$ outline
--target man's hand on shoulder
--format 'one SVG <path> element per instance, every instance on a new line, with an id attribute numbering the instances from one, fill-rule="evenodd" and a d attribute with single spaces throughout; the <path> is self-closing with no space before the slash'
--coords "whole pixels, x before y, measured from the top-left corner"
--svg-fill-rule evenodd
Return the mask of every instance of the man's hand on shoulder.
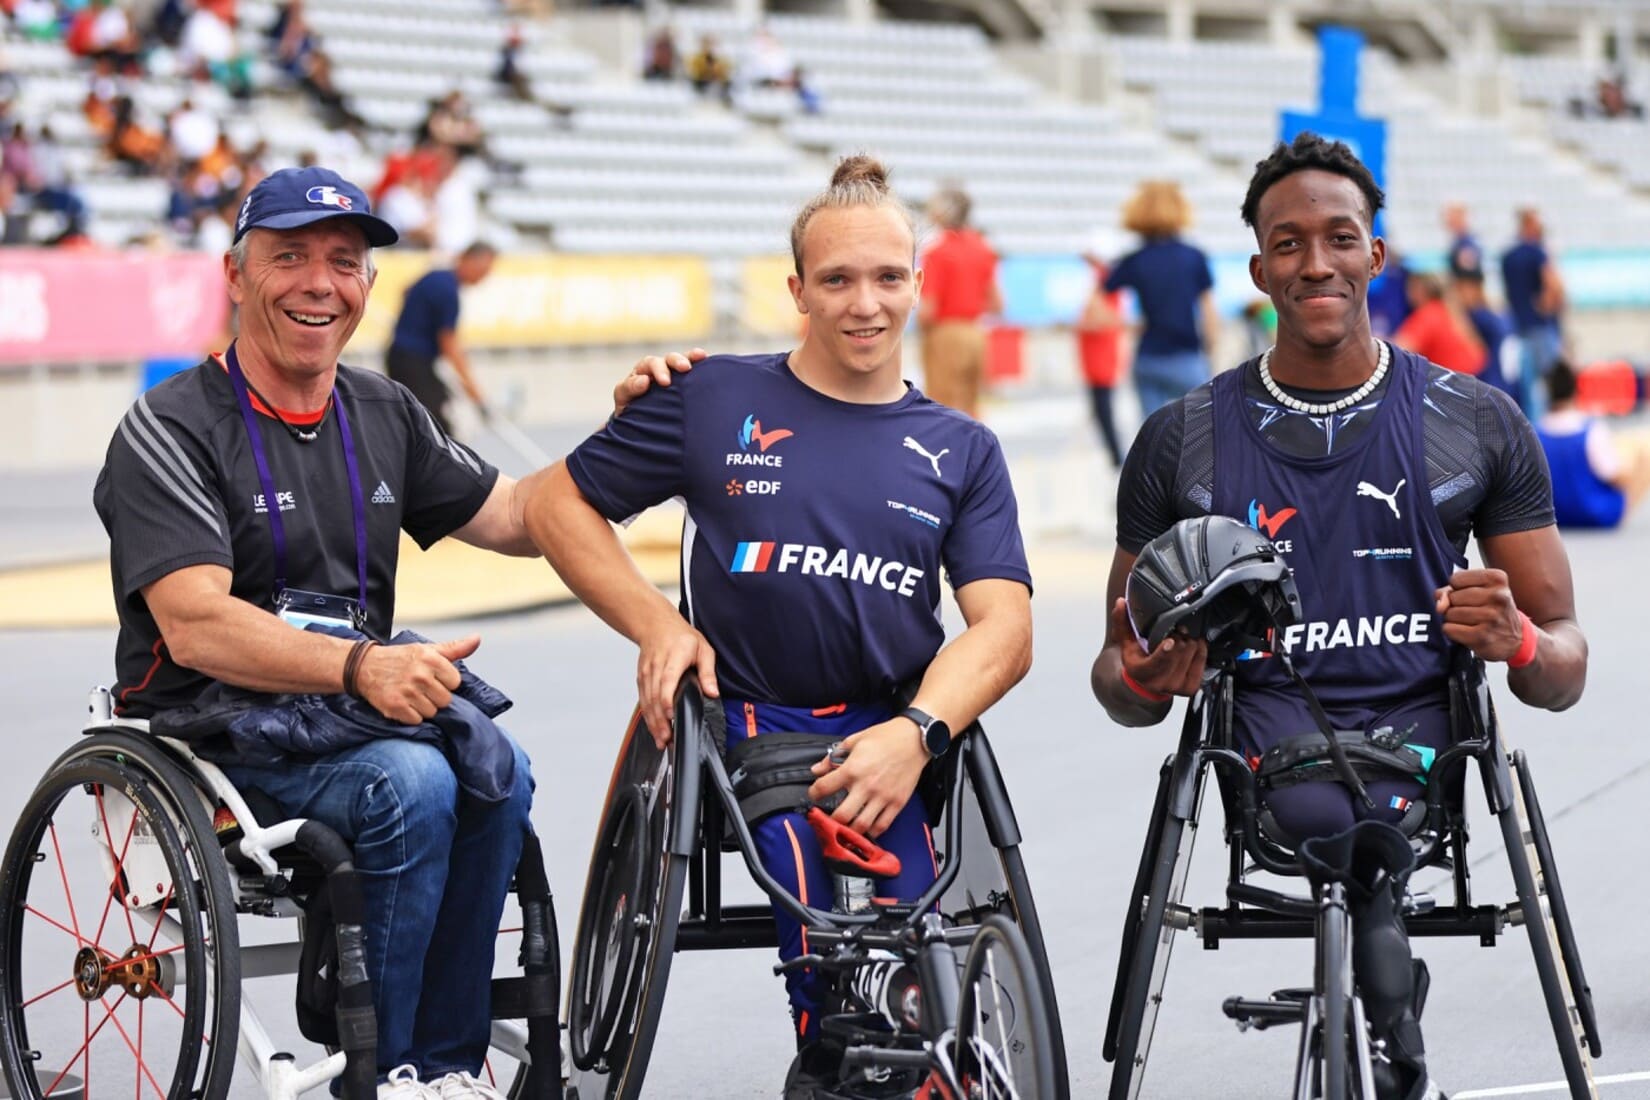
<path id="1" fill-rule="evenodd" d="M 1485 661 L 1506 662 L 1517 653 L 1523 640 L 1523 625 L 1507 573 L 1499 568 L 1460 569 L 1453 573 L 1447 586 L 1436 590 L 1436 610 L 1443 619 L 1443 634 L 1452 641 L 1464 646 Z"/>
<path id="2" fill-rule="evenodd" d="M 358 695 L 389 719 L 409 725 L 417 725 L 451 702 L 452 694 L 460 685 L 460 674 L 453 663 L 473 654 L 480 645 L 480 636 L 472 634 L 462 639 L 431 644 L 379 645 L 371 647 L 364 655 L 356 675 Z"/>
<path id="3" fill-rule="evenodd" d="M 1146 652 L 1137 640 L 1128 619 L 1126 599 L 1118 598 L 1112 607 L 1112 633 L 1119 641 L 1119 652 L 1125 684 L 1149 701 L 1160 702 L 1174 695 L 1191 696 L 1199 689 L 1207 661 L 1208 646 L 1202 639 L 1189 639 L 1183 636 L 1169 636 L 1154 650 Z M 1161 698 L 1151 700 L 1145 693 Z"/>
<path id="4" fill-rule="evenodd" d="M 672 741 L 675 694 L 681 679 L 689 669 L 696 669 L 702 694 L 711 700 L 720 697 L 715 675 L 715 653 L 703 635 L 672 610 L 660 624 L 640 639 L 637 676 L 638 696 L 642 716 L 657 747 L 663 751 Z"/>
<path id="5" fill-rule="evenodd" d="M 653 386 L 669 387 L 672 373 L 687 373 L 694 364 L 708 357 L 708 351 L 695 347 L 685 353 L 673 352 L 662 356 L 652 355 L 642 358 L 614 389 L 614 416 L 620 415 L 630 402 L 644 394 Z"/>
<path id="6" fill-rule="evenodd" d="M 847 757 L 840 766 L 833 766 L 827 757 L 812 767 L 816 780 L 809 789 L 809 798 L 819 803 L 840 791 L 846 791 L 845 799 L 832 815 L 834 819 L 872 838 L 884 832 L 907 803 L 930 759 L 917 730 L 909 718 L 897 717 L 851 735 L 841 743 Z"/>

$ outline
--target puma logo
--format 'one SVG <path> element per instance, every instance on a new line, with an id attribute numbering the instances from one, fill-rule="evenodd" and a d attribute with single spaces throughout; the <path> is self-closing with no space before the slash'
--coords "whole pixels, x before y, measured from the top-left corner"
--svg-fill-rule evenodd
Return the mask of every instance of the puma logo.
<path id="1" fill-rule="evenodd" d="M 1401 479 L 1390 493 L 1383 491 L 1371 483 L 1363 480 L 1358 484 L 1356 492 L 1358 496 L 1366 496 L 1376 498 L 1385 502 L 1391 510 L 1395 518 L 1401 518 L 1400 510 L 1396 502 L 1396 496 L 1406 483 L 1408 479 Z"/>
<path id="2" fill-rule="evenodd" d="M 914 451 L 929 461 L 937 478 L 943 477 L 939 463 L 941 458 L 949 453 L 949 448 L 942 449 L 937 455 L 929 452 L 918 442 L 913 437 L 907 436 L 903 440 L 903 447 Z"/>

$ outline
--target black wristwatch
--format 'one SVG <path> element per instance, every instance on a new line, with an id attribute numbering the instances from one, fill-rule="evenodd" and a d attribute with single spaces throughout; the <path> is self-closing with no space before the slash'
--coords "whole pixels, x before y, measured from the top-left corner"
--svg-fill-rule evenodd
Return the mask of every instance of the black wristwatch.
<path id="1" fill-rule="evenodd" d="M 942 757 L 950 748 L 952 737 L 950 726 L 943 720 L 936 718 L 915 707 L 908 707 L 900 712 L 900 716 L 909 719 L 917 725 L 922 743 L 930 758 Z"/>

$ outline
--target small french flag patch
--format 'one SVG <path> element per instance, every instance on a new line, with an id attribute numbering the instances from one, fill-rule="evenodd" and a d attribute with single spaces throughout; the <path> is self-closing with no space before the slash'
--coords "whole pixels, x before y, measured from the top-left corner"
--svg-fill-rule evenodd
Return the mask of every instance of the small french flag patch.
<path id="1" fill-rule="evenodd" d="M 1412 801 L 1395 795 L 1390 800 L 1388 808 L 1399 811 L 1406 811 L 1410 806 Z"/>
<path id="2" fill-rule="evenodd" d="M 730 570 L 735 573 L 762 572 L 767 571 L 775 545 L 772 541 L 754 542 L 738 542 Z"/>

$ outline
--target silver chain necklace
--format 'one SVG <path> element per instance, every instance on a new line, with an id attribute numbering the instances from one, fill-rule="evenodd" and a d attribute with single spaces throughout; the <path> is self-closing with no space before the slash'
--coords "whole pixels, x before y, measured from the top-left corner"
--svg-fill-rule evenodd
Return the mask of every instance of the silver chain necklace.
<path id="1" fill-rule="evenodd" d="M 1302 401 L 1286 393 L 1273 379 L 1269 364 L 1275 345 L 1265 351 L 1259 361 L 1258 368 L 1261 381 L 1271 397 L 1281 405 L 1292 410 L 1312 415 L 1326 415 L 1341 411 L 1362 402 L 1379 386 L 1389 367 L 1391 355 L 1389 345 L 1383 341 L 1377 341 L 1379 351 L 1378 360 L 1375 370 L 1365 383 L 1353 392 L 1335 401 L 1322 404 L 1314 404 Z"/>

